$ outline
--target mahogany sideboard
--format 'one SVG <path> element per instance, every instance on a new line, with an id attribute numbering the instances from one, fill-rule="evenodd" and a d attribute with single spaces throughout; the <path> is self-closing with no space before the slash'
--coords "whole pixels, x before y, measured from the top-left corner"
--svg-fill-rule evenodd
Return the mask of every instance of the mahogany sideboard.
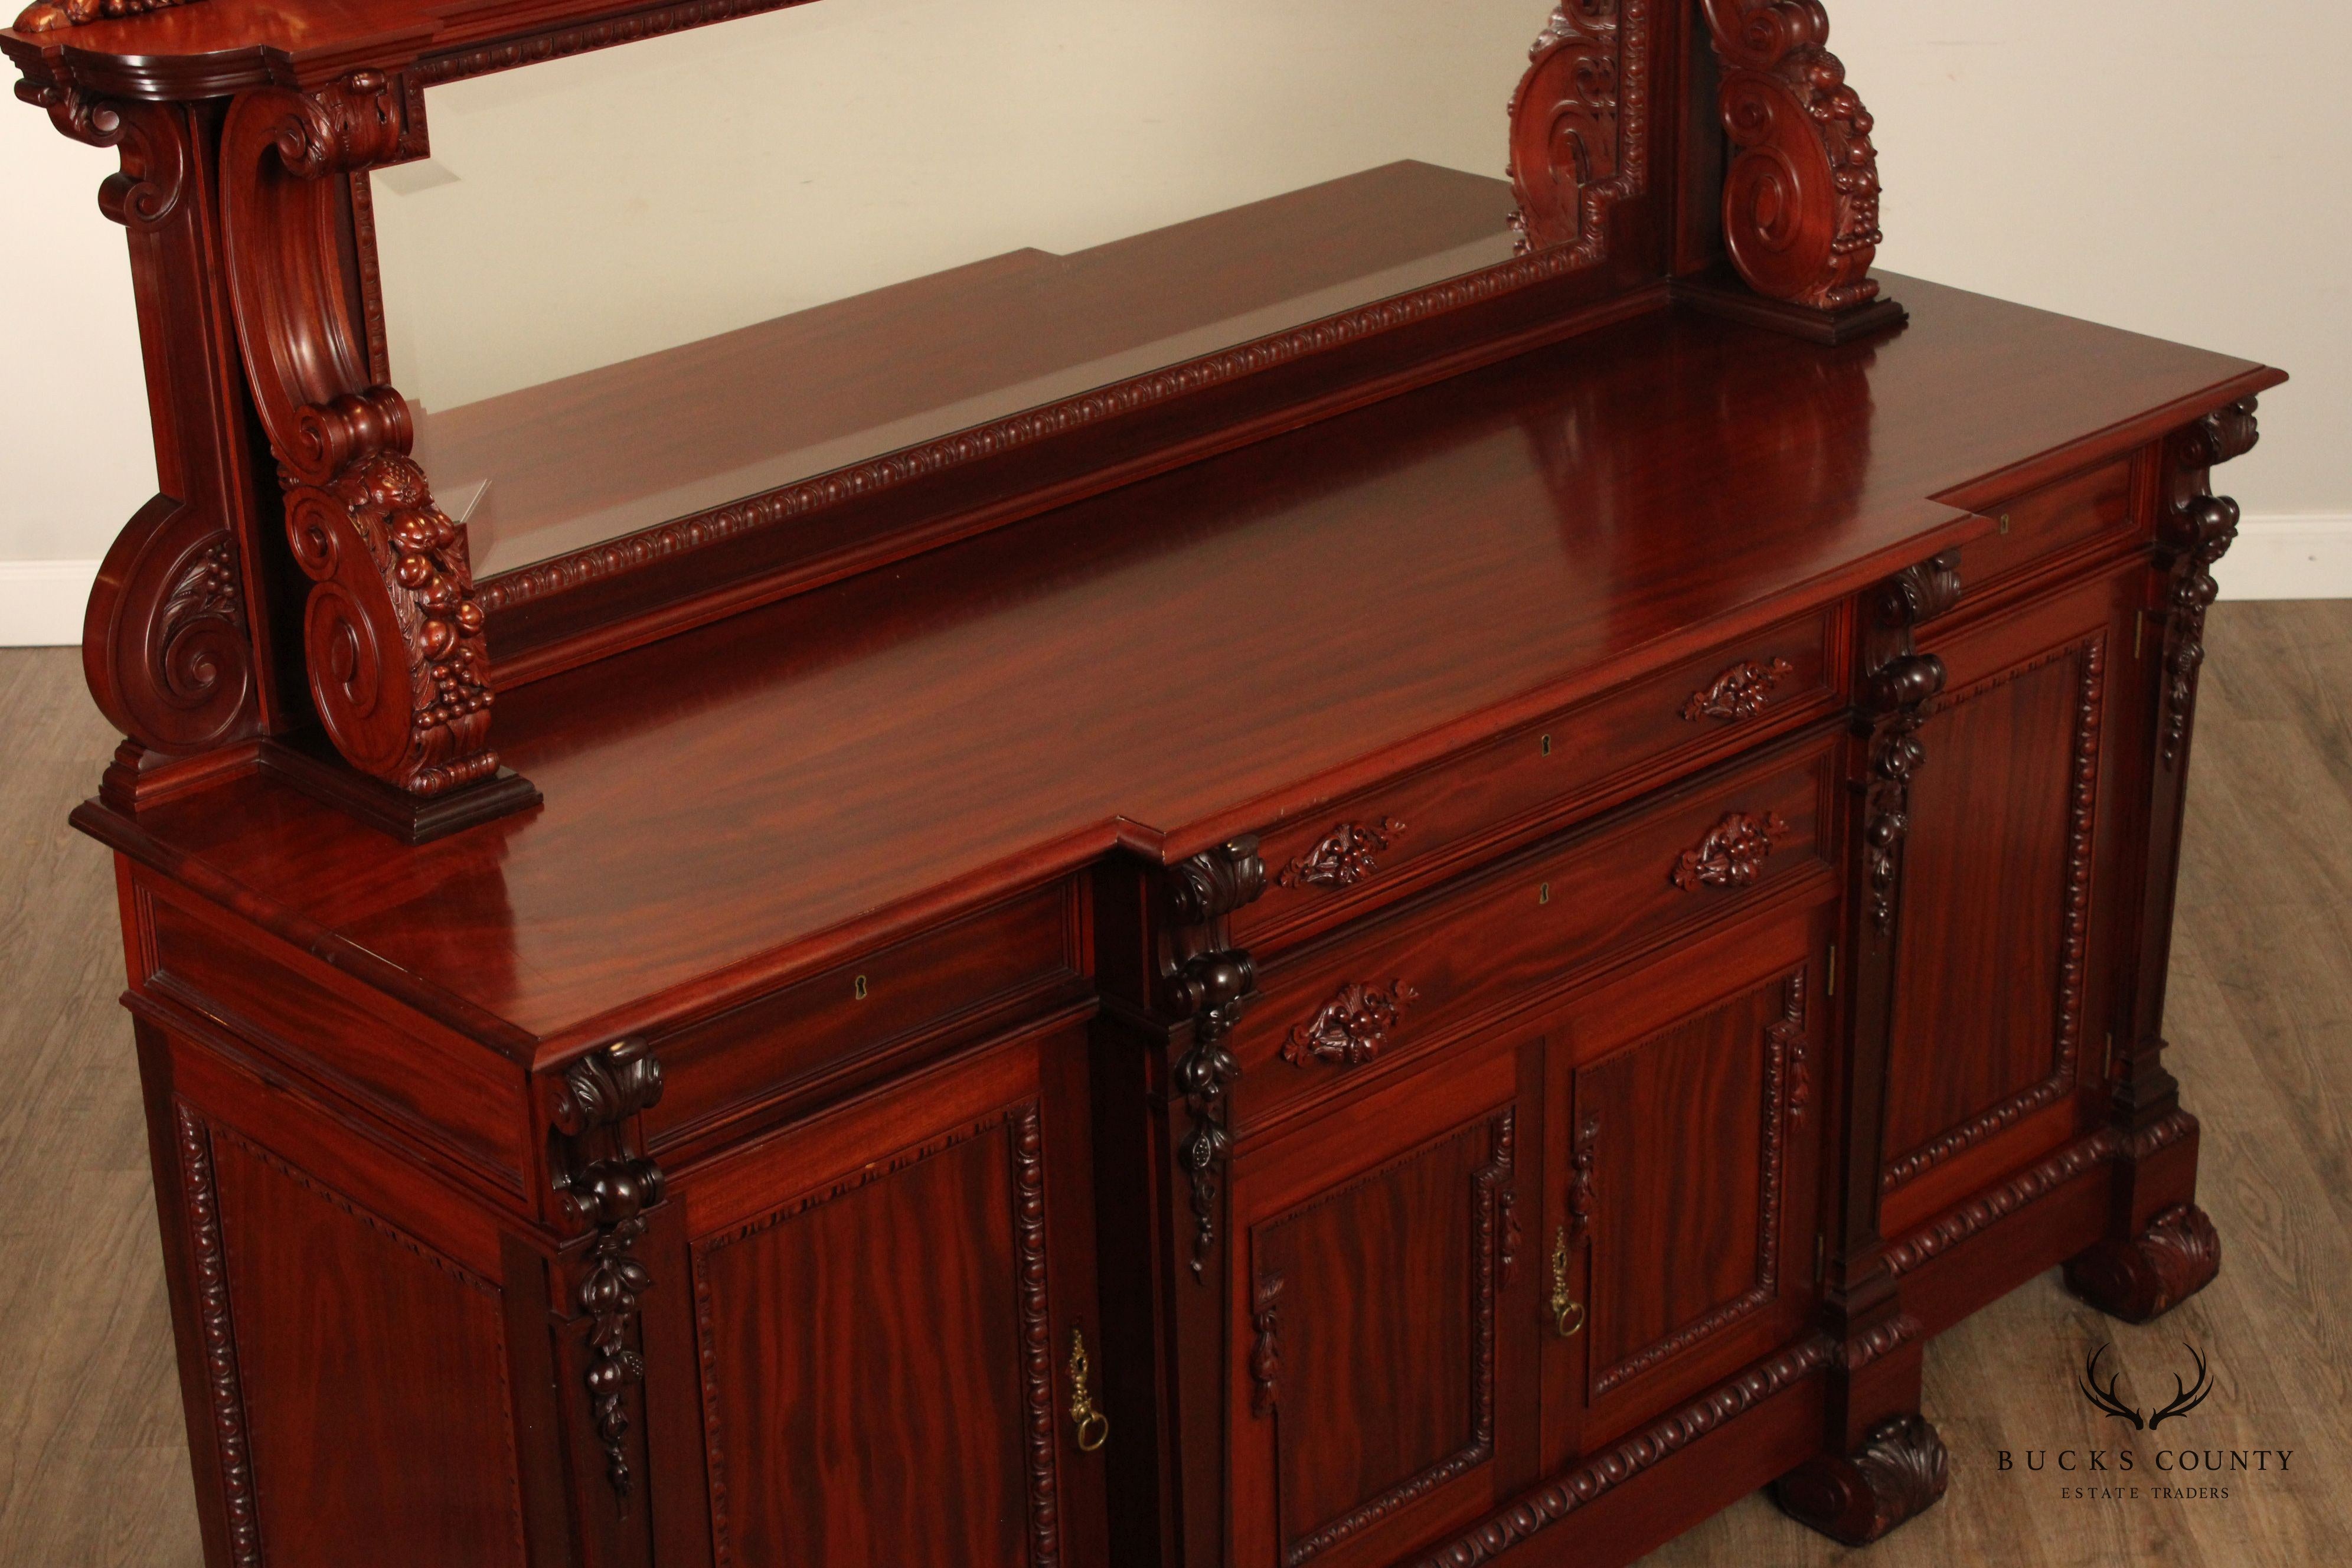
<path id="1" fill-rule="evenodd" d="M 2220 1243 L 2194 1198 L 2199 1131 L 2163 1064 L 2165 972 L 2205 612 L 2237 518 L 2209 470 L 2249 448 L 2271 369 L 1870 270 L 1878 196 L 1870 129 L 1810 0 L 1567 0 L 1538 39 L 1509 123 L 1517 250 L 1484 272 L 795 488 L 478 584 L 463 524 L 433 500 L 383 342 L 366 173 L 423 153 L 427 85 L 761 11 L 760 5 L 56 0 L 0 35 L 28 100 L 123 159 L 100 204 L 130 230 L 163 490 L 108 557 L 83 648 L 94 696 L 129 739 L 74 823 L 112 849 L 201 1531 L 213 1567 L 442 1563 L 551 1568 L 818 1564 L 1302 1568 L 1625 1563 L 1755 1488 L 1840 1542 L 1870 1542 L 1944 1495 L 1947 1452 L 1918 1405 L 1926 1341 L 2050 1267 L 2103 1311 L 2143 1321 L 2212 1279 Z M 604 441 L 577 412 L 547 440 Z"/>

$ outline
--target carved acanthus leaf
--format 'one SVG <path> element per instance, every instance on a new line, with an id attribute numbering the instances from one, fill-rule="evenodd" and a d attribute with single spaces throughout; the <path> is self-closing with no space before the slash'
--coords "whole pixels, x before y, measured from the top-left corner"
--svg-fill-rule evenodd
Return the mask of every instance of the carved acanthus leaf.
<path id="1" fill-rule="evenodd" d="M 1754 883 L 1772 848 L 1774 839 L 1786 834 L 1789 824 L 1776 813 L 1769 811 L 1755 815 L 1736 812 L 1726 815 L 1697 846 L 1683 853 L 1669 876 L 1675 886 L 1693 892 L 1703 887 L 1738 888 Z"/>
<path id="2" fill-rule="evenodd" d="M 1281 886 L 1295 889 L 1305 884 L 1342 889 L 1355 885 L 1378 868 L 1374 856 L 1385 853 L 1393 838 L 1406 831 L 1406 824 L 1392 817 L 1370 825 L 1349 822 L 1339 824 L 1303 855 L 1294 858 L 1277 879 Z"/>
<path id="3" fill-rule="evenodd" d="M 1708 688 L 1692 694 L 1682 711 L 1684 720 L 1696 722 L 1707 718 L 1736 722 L 1762 713 L 1772 691 L 1795 670 L 1789 660 L 1776 656 L 1765 663 L 1746 660 L 1723 671 Z"/>

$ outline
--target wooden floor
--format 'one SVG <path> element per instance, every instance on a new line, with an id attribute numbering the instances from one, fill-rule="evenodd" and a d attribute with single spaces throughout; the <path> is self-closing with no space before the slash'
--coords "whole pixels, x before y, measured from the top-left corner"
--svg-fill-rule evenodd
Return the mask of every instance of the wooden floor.
<path id="1" fill-rule="evenodd" d="M 2090 1314 L 2045 1276 L 1932 1344 L 1925 1405 L 1951 1447 L 1952 1489 L 1944 1503 L 1856 1560 L 1882 1568 L 2006 1565 L 2294 1565 L 2352 1562 L 2352 608 L 2339 603 L 2219 606 L 2200 712 L 2169 1018 L 2173 1067 L 2205 1128 L 2200 1195 L 2225 1243 L 2221 1280 L 2164 1322 L 2137 1331 Z M 115 1005 L 124 977 L 106 854 L 64 826 L 70 803 L 90 790 L 114 740 L 88 700 L 73 652 L 0 650 L 0 951 L 7 954 L 0 1058 L 0 1564 L 30 1568 L 194 1568 L 200 1562 L 127 1020 Z M 1818 1565 L 1852 1555 L 1782 1519 L 1761 1496 L 1750 1498 L 1649 1560 L 1655 1564 Z M 2105 1339 L 2116 1344 L 2126 1392 L 2168 1397 L 2183 1339 L 2205 1351 L 2218 1384 L 2205 1405 L 2151 1436 L 2095 1415 L 2073 1388 L 2084 1352 Z M 2228 1497 L 2178 1501 L 2150 1495 L 2157 1450 L 2291 1450 L 2286 1474 L 2224 1474 Z M 2063 1498 L 2058 1472 L 2027 1470 L 2027 1451 L 2116 1447 L 2136 1447 L 2137 1500 Z"/>

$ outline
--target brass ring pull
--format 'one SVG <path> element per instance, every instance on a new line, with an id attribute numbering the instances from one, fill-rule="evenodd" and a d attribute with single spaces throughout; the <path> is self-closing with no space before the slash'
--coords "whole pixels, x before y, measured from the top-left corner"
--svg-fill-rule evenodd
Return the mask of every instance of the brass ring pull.
<path id="1" fill-rule="evenodd" d="M 1108 1417 L 1094 1405 L 1090 1384 L 1090 1364 L 1082 1332 L 1074 1328 L 1066 1373 L 1071 1385 L 1069 1416 L 1074 1427 L 1076 1446 L 1082 1453 L 1093 1453 L 1102 1448 L 1108 1439 Z"/>
<path id="2" fill-rule="evenodd" d="M 1563 1339 L 1572 1337 L 1580 1331 L 1585 1320 L 1585 1309 L 1580 1301 L 1569 1300 L 1563 1307 L 1557 1309 L 1556 1326 L 1559 1335 Z"/>

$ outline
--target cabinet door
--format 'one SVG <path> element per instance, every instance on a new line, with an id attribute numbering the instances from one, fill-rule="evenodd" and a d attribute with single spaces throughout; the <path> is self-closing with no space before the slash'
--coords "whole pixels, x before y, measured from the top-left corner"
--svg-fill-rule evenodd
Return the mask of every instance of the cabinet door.
<path id="1" fill-rule="evenodd" d="M 2092 953 L 2104 753 L 2109 738 L 2107 694 L 2119 615 L 2127 658 L 2129 614 L 2115 603 L 2116 584 L 2103 581 L 2031 605 L 1934 645 L 1949 669 L 1947 689 L 1918 737 L 1927 759 L 1911 782 L 1884 1146 L 1885 1229 L 1895 1235 L 2062 1142 L 2078 1129 L 2074 1092 L 2095 1069 L 2105 1018 L 2091 973 L 2105 955 Z"/>
<path id="2" fill-rule="evenodd" d="M 1532 1042 L 1500 1037 L 1462 1045 L 1432 1067 L 1325 1113 L 1308 1127 L 1236 1161 L 1233 1197 L 1239 1237 L 1229 1335 L 1234 1373 L 1229 1393 L 1233 1562 L 1258 1568 L 1387 1563 L 1417 1542 L 1489 1510 L 1505 1491 L 1506 1455 L 1529 1456 L 1532 1435 L 1530 1269 L 1520 1231 L 1520 1163 L 1539 1050 Z"/>
<path id="3" fill-rule="evenodd" d="M 1101 1560 L 1100 1458 L 1082 1449 L 1078 1422 L 1100 1382 L 1073 1350 L 1094 1342 L 1083 1035 L 1067 1031 L 1023 1040 L 921 1077 L 767 1140 L 678 1184 L 690 1233 L 706 1459 L 716 1562 L 831 1568 L 1039 1568 Z M 1099 1446 L 1101 1424 L 1087 1422 L 1084 1448 Z"/>
<path id="4" fill-rule="evenodd" d="M 1822 1116 L 1822 969 L 1830 931 L 1826 905 L 1769 918 L 1687 949 L 1568 1006 L 1553 1031 L 1546 1224 L 1542 1237 L 1546 1468 L 1610 1441 L 1806 1331 L 1815 1296 Z"/>

